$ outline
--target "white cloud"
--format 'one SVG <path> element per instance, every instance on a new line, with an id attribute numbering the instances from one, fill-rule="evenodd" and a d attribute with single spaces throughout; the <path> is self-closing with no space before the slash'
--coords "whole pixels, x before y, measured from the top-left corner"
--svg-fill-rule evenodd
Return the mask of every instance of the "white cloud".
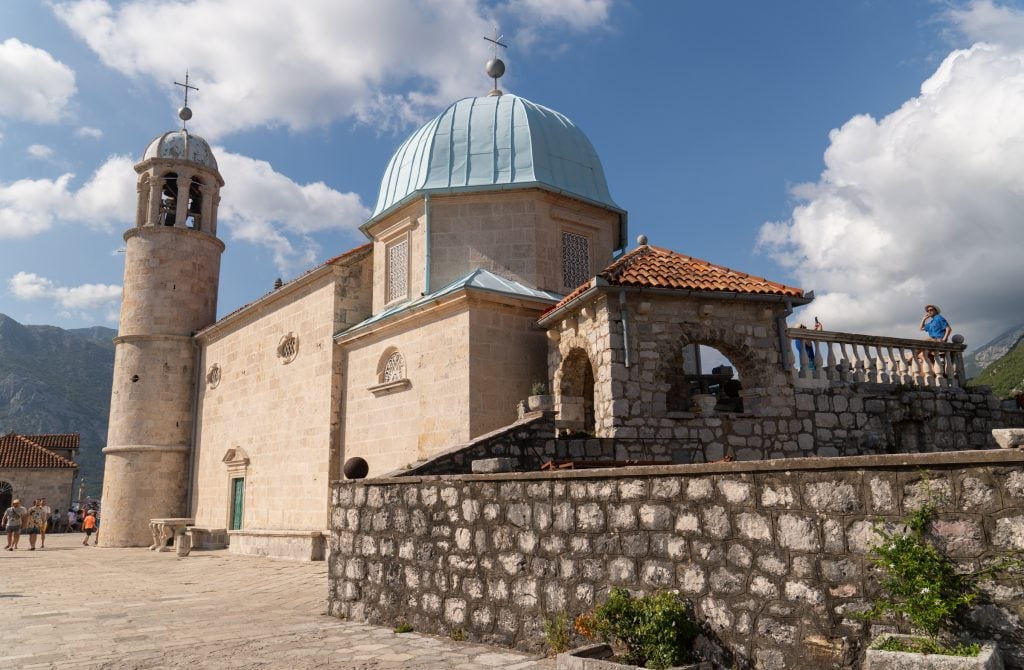
<path id="1" fill-rule="evenodd" d="M 27 154 L 32 158 L 42 160 L 47 160 L 53 157 L 53 149 L 45 145 L 37 144 L 32 144 L 27 149 Z"/>
<path id="2" fill-rule="evenodd" d="M 989 0 L 981 0 L 969 3 L 966 7 L 956 7 L 948 9 L 946 17 L 960 33 L 972 42 L 985 42 L 1001 44 L 1005 46 L 1020 48 L 1024 47 L 1024 12 L 1009 6 L 997 4 Z"/>
<path id="3" fill-rule="evenodd" d="M 97 139 L 101 139 L 103 136 L 103 131 L 97 128 L 89 126 L 84 126 L 79 128 L 75 131 L 75 135 L 80 138 Z"/>
<path id="4" fill-rule="evenodd" d="M 608 0 L 510 0 L 508 9 L 513 13 L 518 13 L 533 16 L 538 21 L 546 23 L 564 23 L 576 30 L 585 30 L 605 26 L 608 20 L 612 2 Z"/>
<path id="5" fill-rule="evenodd" d="M 1024 319 L 1024 267 L 1019 254 L 1024 242 L 1021 214 L 1024 210 L 1024 50 L 1004 45 L 982 43 L 951 53 L 921 87 L 920 94 L 880 120 L 864 115 L 854 117 L 832 133 L 825 155 L 826 168 L 817 182 L 792 189 L 798 202 L 789 220 L 763 225 L 759 244 L 795 272 L 801 284 L 820 296 L 809 308 L 831 329 L 918 337 L 917 327 L 924 303 L 938 303 L 955 328 L 975 346 Z"/>
<path id="6" fill-rule="evenodd" d="M 495 14 L 507 11 L 508 5 L 487 6 L 480 0 L 382 0 L 374 3 L 313 0 L 291 3 L 274 0 L 197 0 L 157 3 L 138 0 L 112 5 L 104 0 L 78 0 L 54 5 L 57 16 L 98 54 L 103 63 L 129 76 L 150 78 L 169 90 L 183 75 L 182 54 L 187 54 L 193 82 L 200 89 L 193 102 L 195 129 L 211 137 L 254 127 L 283 125 L 298 131 L 348 118 L 385 128 L 411 122 L 458 98 L 486 93 L 490 86 L 482 65 L 491 52 L 481 37 L 492 32 Z M 565 10 L 555 3 L 530 0 L 508 15 L 525 25 L 566 22 L 573 27 L 589 27 L 606 15 L 610 0 L 573 0 Z M 167 39 L 167 26 L 175 26 L 173 39 Z"/>
<path id="7" fill-rule="evenodd" d="M 216 148 L 221 173 L 230 185 L 230 196 L 223 198 L 219 208 L 220 235 L 272 249 L 277 267 L 286 275 L 305 268 L 316 260 L 320 248 L 314 238 L 317 233 L 354 231 L 371 213 L 356 193 L 341 193 L 322 183 L 300 184 L 273 169 L 269 163 Z M 133 160 L 124 156 L 113 156 L 101 165 L 86 183 L 76 190 L 71 186 L 75 175 L 68 173 L 55 179 L 21 180 L 10 183 L 0 182 L 0 238 L 23 238 L 39 234 L 59 224 L 81 223 L 97 229 L 108 230 L 117 225 L 126 227 L 134 223 L 137 194 Z"/>
<path id="8" fill-rule="evenodd" d="M 128 224 L 133 220 L 136 195 L 133 162 L 129 157 L 115 156 L 108 159 L 77 192 L 70 186 L 75 175 L 67 173 L 55 179 L 24 179 L 8 183 L 0 182 L 0 238 L 21 238 L 33 236 L 49 229 L 57 222 L 80 223 L 101 230 L 109 230 L 113 224 Z"/>
<path id="9" fill-rule="evenodd" d="M 74 71 L 55 59 L 47 52 L 22 42 L 15 38 L 9 38 L 0 44 L 0 117 L 4 117 L 46 123 L 54 123 L 59 121 L 66 105 L 76 91 Z"/>
<path id="10" fill-rule="evenodd" d="M 115 303 L 121 299 L 121 285 L 87 284 L 71 287 L 61 286 L 49 279 L 32 273 L 18 272 L 8 280 L 9 291 L 19 300 L 48 300 L 68 310 L 92 310 Z"/>
<path id="11" fill-rule="evenodd" d="M 218 147 L 216 151 L 221 172 L 230 186 L 230 197 L 223 197 L 218 213 L 218 220 L 228 228 L 231 239 L 242 240 L 270 248 L 273 252 L 277 267 L 285 276 L 310 265 L 316 260 L 319 247 L 310 235 L 326 231 L 353 231 L 369 217 L 370 212 L 356 193 L 344 193 L 331 189 L 322 182 L 302 185 L 275 171 L 268 162 L 228 152 Z"/>

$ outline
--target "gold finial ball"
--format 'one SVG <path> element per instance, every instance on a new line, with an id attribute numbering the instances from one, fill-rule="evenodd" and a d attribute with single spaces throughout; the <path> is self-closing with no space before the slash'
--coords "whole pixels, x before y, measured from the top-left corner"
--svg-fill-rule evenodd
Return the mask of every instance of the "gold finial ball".
<path id="1" fill-rule="evenodd" d="M 486 63 L 485 68 L 487 75 L 493 79 L 501 78 L 505 72 L 505 64 L 500 58 L 493 58 Z"/>
<path id="2" fill-rule="evenodd" d="M 186 106 L 184 106 L 178 110 L 178 115 L 181 120 L 186 121 L 190 120 L 192 117 L 192 110 Z"/>

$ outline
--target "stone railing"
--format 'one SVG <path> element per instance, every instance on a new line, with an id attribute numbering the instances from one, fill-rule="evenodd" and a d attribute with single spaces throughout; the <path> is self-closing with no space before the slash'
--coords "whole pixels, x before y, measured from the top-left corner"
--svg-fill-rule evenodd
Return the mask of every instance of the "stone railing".
<path id="1" fill-rule="evenodd" d="M 946 343 L 935 341 L 885 337 L 830 331 L 790 328 L 785 332 L 792 342 L 801 342 L 799 347 L 790 346 L 788 352 L 788 369 L 792 372 L 795 383 L 801 386 L 801 380 L 818 380 L 891 384 L 931 387 L 963 387 L 966 382 L 962 353 L 967 347 L 962 342 Z"/>

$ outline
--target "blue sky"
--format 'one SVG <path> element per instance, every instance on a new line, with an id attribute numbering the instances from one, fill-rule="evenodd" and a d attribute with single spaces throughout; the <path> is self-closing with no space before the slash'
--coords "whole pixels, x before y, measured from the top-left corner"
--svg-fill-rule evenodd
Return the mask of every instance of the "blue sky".
<path id="1" fill-rule="evenodd" d="M 498 22 L 509 46 L 502 88 L 563 112 L 588 134 L 603 162 L 613 197 L 630 214 L 630 239 L 643 232 L 654 244 L 814 291 L 818 297 L 803 320 L 817 314 L 830 329 L 914 337 L 924 302 L 939 303 L 955 328 L 976 346 L 1024 320 L 1021 253 L 1024 238 L 1024 9 L 1019 2 L 657 2 L 609 0 L 458 0 L 366 2 L 232 0 L 172 2 L 25 2 L 0 2 L 0 311 L 23 323 L 115 327 L 123 265 L 121 233 L 133 223 L 136 162 L 152 137 L 178 126 L 179 82 L 187 67 L 200 90 L 189 100 L 195 116 L 188 126 L 214 144 L 224 178 L 219 228 L 225 243 L 219 309 L 222 315 L 268 291 L 276 277 L 288 278 L 363 241 L 357 229 L 375 203 L 380 178 L 393 150 L 422 123 L 462 96 L 483 95 L 491 88 L 482 66 L 492 52 L 482 37 Z"/>

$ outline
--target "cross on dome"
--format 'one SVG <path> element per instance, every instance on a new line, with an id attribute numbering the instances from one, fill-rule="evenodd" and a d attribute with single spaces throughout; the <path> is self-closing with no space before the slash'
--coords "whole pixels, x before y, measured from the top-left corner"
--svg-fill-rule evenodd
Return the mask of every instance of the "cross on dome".
<path id="1" fill-rule="evenodd" d="M 188 105 L 188 93 L 189 89 L 198 91 L 198 88 L 189 84 L 189 72 L 186 70 L 185 84 L 175 81 L 174 84 L 183 87 L 184 91 L 184 105 L 179 109 L 178 114 L 179 118 L 183 121 L 183 128 L 184 130 L 187 122 L 192 116 L 192 112 Z"/>

